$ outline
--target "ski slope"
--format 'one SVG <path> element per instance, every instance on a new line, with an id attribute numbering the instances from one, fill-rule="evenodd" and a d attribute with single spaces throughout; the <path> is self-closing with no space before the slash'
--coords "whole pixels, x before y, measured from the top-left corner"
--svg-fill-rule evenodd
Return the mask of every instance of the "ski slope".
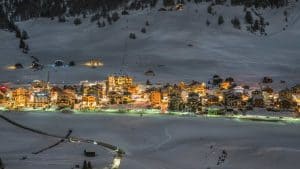
<path id="1" fill-rule="evenodd" d="M 0 77 L 1 81 L 13 81 L 28 82 L 35 79 L 46 79 L 47 73 L 50 70 L 50 81 L 58 83 L 71 83 L 83 80 L 103 80 L 107 75 L 121 72 L 134 76 L 139 82 L 144 82 L 149 79 L 155 82 L 171 82 L 197 80 L 205 82 L 215 74 L 226 76 L 231 76 L 242 82 L 257 82 L 264 76 L 272 76 L 276 81 L 285 80 L 290 83 L 300 83 L 300 47 L 300 24 L 299 20 L 300 12 L 300 6 L 298 2 L 292 7 L 276 9 L 266 9 L 260 12 L 270 24 L 266 30 L 269 36 L 262 36 L 248 32 L 245 25 L 243 7 L 219 6 L 214 7 L 218 14 L 214 16 L 207 14 L 207 4 L 188 4 L 183 11 L 159 12 L 155 9 L 150 10 L 130 11 L 130 15 L 121 17 L 121 19 L 112 25 L 99 29 L 96 23 L 91 23 L 89 17 L 83 20 L 83 24 L 76 27 L 73 23 L 73 18 L 68 18 L 69 22 L 65 23 L 58 23 L 57 20 L 43 19 L 39 18 L 17 23 L 20 28 L 26 30 L 31 38 L 27 40 L 31 52 L 25 56 L 18 48 L 19 43 L 12 33 L 0 31 L 0 54 L 2 61 L 0 62 L 1 72 Z M 48 65 L 43 71 L 33 71 L 28 69 L 14 71 L 6 70 L 5 67 L 19 62 L 28 67 L 32 63 L 31 55 L 38 57 L 43 64 Z M 97 69 L 91 69 L 80 65 L 91 59 L 99 57 L 104 63 L 104 67 Z M 77 67 L 67 68 L 54 68 L 50 66 L 57 58 L 67 62 L 73 60 L 77 63 Z M 239 17 L 242 24 L 242 30 L 234 29 L 230 21 L 235 16 Z M 285 24 L 283 13 L 285 9 L 289 10 L 290 21 Z M 156 77 L 145 77 L 144 72 L 150 69 L 156 73 Z M 216 23 L 219 15 L 223 15 L 225 20 L 224 24 L 220 26 Z M 131 31 L 137 35 L 137 39 L 133 40 L 128 38 Z M 146 27 L 147 34 L 141 33 L 141 27 Z M 210 27 L 205 25 L 207 18 L 211 23 Z M 149 21 L 150 26 L 145 26 L 145 21 Z"/>

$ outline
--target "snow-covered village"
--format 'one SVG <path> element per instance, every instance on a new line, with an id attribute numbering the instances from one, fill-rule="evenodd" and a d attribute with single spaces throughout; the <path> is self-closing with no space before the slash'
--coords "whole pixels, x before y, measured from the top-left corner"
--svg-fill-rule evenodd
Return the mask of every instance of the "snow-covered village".
<path id="1" fill-rule="evenodd" d="M 300 134 L 300 1 L 296 0 L 0 0 L 0 169 L 168 169 L 294 169 L 300 167 Z"/>
<path id="2" fill-rule="evenodd" d="M 153 110 L 149 112 L 162 114 L 175 112 L 203 114 L 222 115 L 228 114 L 242 115 L 256 108 L 260 108 L 262 115 L 264 115 L 262 109 L 271 112 L 286 112 L 286 114 L 280 113 L 276 116 L 291 116 L 298 117 L 300 114 L 300 84 L 289 89 L 283 81 L 279 82 L 282 88 L 278 91 L 272 88 L 273 80 L 269 77 L 264 77 L 257 87 L 243 86 L 236 84 L 233 78 L 229 77 L 224 80 L 219 75 L 214 75 L 208 83 L 193 81 L 187 84 L 183 82 L 176 84 L 152 84 L 149 80 L 144 84 L 136 83 L 132 77 L 124 75 L 108 76 L 106 80 L 95 82 L 82 81 L 78 84 L 64 85 L 56 85 L 48 82 L 36 80 L 29 84 L 25 85 L 24 84 L 12 85 L 12 88 L 4 85 L 0 87 L 0 103 L 2 110 L 29 111 L 39 110 L 52 111 L 86 111 L 101 112 L 101 110 L 108 110 L 112 111 L 114 109 L 118 112 L 135 111 L 141 113 L 146 110 Z"/>

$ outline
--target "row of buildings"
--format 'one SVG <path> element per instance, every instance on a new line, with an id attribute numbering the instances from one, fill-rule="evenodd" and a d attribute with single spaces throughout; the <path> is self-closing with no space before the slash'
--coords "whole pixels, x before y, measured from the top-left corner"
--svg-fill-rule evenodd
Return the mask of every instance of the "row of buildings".
<path id="1" fill-rule="evenodd" d="M 188 83 L 181 82 L 178 84 L 153 85 L 149 84 L 141 84 L 135 83 L 133 77 L 129 76 L 108 76 L 106 80 L 98 82 L 92 82 L 84 81 L 74 85 L 53 85 L 47 82 L 41 81 L 33 81 L 31 84 L 12 87 L 4 86 L 0 86 L 0 106 L 9 110 L 36 109 L 62 109 L 67 108 L 77 110 L 96 110 L 113 108 L 122 109 L 158 109 L 162 112 L 175 111 L 180 111 L 200 113 L 208 113 L 210 112 L 217 113 L 235 110 L 245 111 L 253 109 L 255 107 L 265 108 L 270 111 L 275 111 L 288 110 L 300 114 L 300 85 L 287 89 L 276 91 L 267 85 L 263 85 L 257 88 L 252 88 L 248 86 L 241 86 L 236 84 L 232 78 L 228 78 L 225 80 L 215 76 L 211 84 L 202 83 L 195 81 Z M 220 110 L 218 111 L 210 111 L 212 110 Z"/>

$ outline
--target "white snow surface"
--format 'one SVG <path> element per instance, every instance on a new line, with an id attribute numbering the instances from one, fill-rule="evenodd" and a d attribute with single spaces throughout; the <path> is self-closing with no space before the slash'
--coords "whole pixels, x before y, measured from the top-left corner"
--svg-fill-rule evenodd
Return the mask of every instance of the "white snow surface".
<path id="1" fill-rule="evenodd" d="M 214 16 L 207 14 L 207 3 L 197 5 L 188 4 L 183 11 L 171 12 L 158 12 L 157 9 L 138 11 L 131 11 L 129 16 L 122 16 L 120 20 L 112 25 L 108 25 L 104 28 L 98 28 L 96 23 L 91 23 L 89 17 L 83 20 L 83 24 L 76 27 L 73 23 L 73 18 L 68 18 L 69 22 L 65 23 L 59 23 L 55 20 L 45 19 L 36 19 L 17 23 L 20 28 L 26 30 L 31 38 L 27 40 L 30 48 L 30 54 L 23 54 L 18 48 L 19 43 L 13 33 L 0 31 L 0 61 L 1 72 L 0 77 L 1 81 L 14 81 L 27 82 L 37 79 L 46 79 L 47 72 L 50 71 L 50 81 L 58 83 L 71 83 L 83 80 L 103 80 L 109 74 L 119 73 L 122 66 L 122 57 L 125 56 L 125 68 L 123 72 L 136 77 L 137 81 L 145 82 L 146 79 L 163 82 L 169 81 L 171 82 L 197 80 L 206 82 L 212 75 L 217 74 L 227 77 L 231 76 L 242 82 L 249 82 L 258 81 L 264 76 L 272 76 L 276 81 L 283 80 L 292 83 L 300 83 L 300 21 L 300 2 L 293 7 L 260 10 L 264 17 L 270 24 L 267 29 L 268 36 L 260 36 L 247 32 L 244 20 L 243 7 L 215 6 L 218 15 Z M 5 70 L 4 67 L 20 62 L 27 66 L 32 63 L 31 55 L 38 57 L 43 64 L 48 65 L 53 64 L 55 60 L 61 59 L 67 62 L 74 60 L 78 66 L 71 68 L 55 68 L 48 66 L 42 71 L 35 72 L 29 69 L 14 71 Z M 101 57 L 104 63 L 104 67 L 99 69 L 90 69 L 79 65 L 95 57 Z M 234 29 L 230 21 L 235 16 L 239 17 L 242 24 L 242 30 Z M 283 31 L 285 25 L 283 12 L 287 8 L 289 12 L 289 18 L 288 27 Z M 145 77 L 144 72 L 150 69 L 155 70 L 156 77 Z M 219 15 L 223 15 L 225 20 L 224 25 L 218 26 L 217 21 Z M 136 33 L 138 39 L 132 40 L 128 38 L 130 32 Z M 142 27 L 146 27 L 147 33 L 143 35 L 140 31 Z M 208 28 L 205 23 L 207 19 L 212 23 Z M 150 26 L 144 26 L 148 19 Z M 194 45 L 190 48 L 188 44 Z"/>
<path id="2" fill-rule="evenodd" d="M 144 117 L 83 114 L 81 115 L 71 115 L 51 113 L 5 113 L 6 116 L 28 126 L 56 134 L 65 135 L 68 129 L 73 129 L 72 135 L 90 139 L 102 140 L 119 146 L 126 151 L 127 155 L 125 156 L 121 165 L 121 169 L 190 169 L 208 168 L 215 169 L 219 168 L 226 169 L 259 169 L 263 168 L 276 169 L 291 169 L 298 168 L 300 164 L 299 160 L 300 146 L 299 124 L 266 123 L 204 118 L 174 117 Z M 100 149 L 90 145 L 83 145 L 64 143 L 59 146 L 38 155 L 32 155 L 31 152 L 38 150 L 51 144 L 58 140 L 34 134 L 15 127 L 1 120 L 0 123 L 0 156 L 8 168 L 13 169 L 29 169 L 52 168 L 63 169 L 70 168 L 76 164 L 82 164 L 83 160 L 90 160 L 95 168 L 102 168 L 108 164 L 112 158 L 112 153 L 100 148 Z M 83 155 L 83 149 L 95 150 L 98 156 L 95 158 L 85 158 Z M 218 158 L 224 149 L 228 153 L 227 157 L 222 165 L 217 165 Z M 28 156 L 28 160 L 19 160 L 24 156 Z"/>

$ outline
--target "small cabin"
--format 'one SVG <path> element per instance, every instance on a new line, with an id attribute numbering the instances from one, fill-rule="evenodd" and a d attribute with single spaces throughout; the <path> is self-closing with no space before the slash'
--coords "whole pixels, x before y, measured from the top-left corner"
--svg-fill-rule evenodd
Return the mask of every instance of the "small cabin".
<path id="1" fill-rule="evenodd" d="M 96 153 L 92 151 L 90 151 L 84 150 L 84 155 L 87 157 L 95 157 L 96 155 Z"/>

